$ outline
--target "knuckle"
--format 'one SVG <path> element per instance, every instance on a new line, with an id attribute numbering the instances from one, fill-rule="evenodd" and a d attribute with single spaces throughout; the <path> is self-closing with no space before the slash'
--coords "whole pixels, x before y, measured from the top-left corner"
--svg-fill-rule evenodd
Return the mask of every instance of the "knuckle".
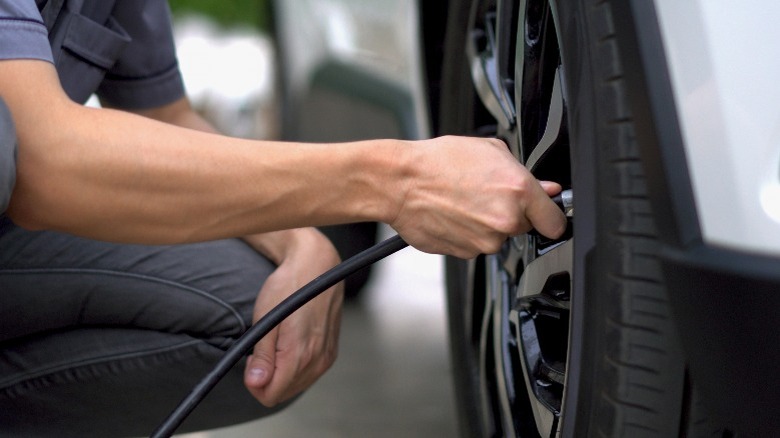
<path id="1" fill-rule="evenodd" d="M 505 236 L 514 234 L 521 226 L 518 216 L 510 213 L 498 213 L 492 217 L 489 223 L 489 228 L 491 232 L 499 234 L 499 237 L 490 236 L 489 239 L 491 240 Z"/>
<path id="2" fill-rule="evenodd" d="M 506 142 L 498 138 L 490 138 L 491 143 L 495 146 L 500 148 L 504 148 L 508 149 Z"/>
<path id="3" fill-rule="evenodd" d="M 261 346 L 255 349 L 252 354 L 252 358 L 253 362 L 257 363 L 258 362 L 264 365 L 268 366 L 273 364 L 274 360 L 273 355 Z"/>
<path id="4" fill-rule="evenodd" d="M 299 355 L 298 360 L 301 365 L 301 368 L 305 368 L 314 362 L 316 355 L 311 348 L 306 348 L 301 351 Z"/>
<path id="5" fill-rule="evenodd" d="M 484 239 L 480 245 L 480 249 L 481 253 L 488 254 L 494 254 L 498 252 L 501 248 L 504 239 L 497 236 L 496 237 Z"/>
<path id="6" fill-rule="evenodd" d="M 532 182 L 530 178 L 528 178 L 521 174 L 516 174 L 515 178 L 512 184 L 514 188 L 515 194 L 520 197 L 524 197 L 528 194 L 532 192 Z"/>

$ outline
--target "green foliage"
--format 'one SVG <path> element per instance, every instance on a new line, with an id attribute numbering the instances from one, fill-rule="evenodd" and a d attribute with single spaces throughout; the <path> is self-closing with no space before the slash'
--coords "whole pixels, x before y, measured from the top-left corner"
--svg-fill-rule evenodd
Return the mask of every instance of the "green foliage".
<path id="1" fill-rule="evenodd" d="M 269 24 L 270 17 L 268 0 L 168 0 L 174 15 L 181 15 L 189 13 L 196 13 L 208 16 L 223 26 L 231 26 L 240 25 L 249 26 L 260 29 L 267 29 Z"/>

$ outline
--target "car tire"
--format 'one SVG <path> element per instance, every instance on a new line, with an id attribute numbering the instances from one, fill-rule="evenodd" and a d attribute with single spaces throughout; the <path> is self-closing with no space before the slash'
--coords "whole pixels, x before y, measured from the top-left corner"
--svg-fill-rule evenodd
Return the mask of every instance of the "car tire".
<path id="1" fill-rule="evenodd" d="M 728 433 L 711 422 L 693 387 L 675 331 L 658 258 L 659 242 L 641 159 L 634 136 L 633 124 L 609 0 L 531 0 L 515 2 L 457 0 L 450 2 L 442 78 L 440 134 L 496 136 L 505 140 L 515 155 L 540 179 L 555 180 L 574 191 L 576 206 L 566 238 L 553 242 L 533 234 L 510 239 L 499 254 L 482 256 L 472 260 L 446 259 L 450 340 L 458 415 L 462 437 L 604 436 L 621 437 L 724 436 Z"/>

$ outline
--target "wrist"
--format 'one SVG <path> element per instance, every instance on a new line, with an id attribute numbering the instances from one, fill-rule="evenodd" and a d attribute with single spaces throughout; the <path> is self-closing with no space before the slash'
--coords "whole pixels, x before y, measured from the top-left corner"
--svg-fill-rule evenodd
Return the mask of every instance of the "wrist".
<path id="1" fill-rule="evenodd" d="M 396 218 L 403 204 L 410 186 L 413 164 L 412 153 L 414 149 L 408 141 L 398 140 L 380 140 L 370 146 L 372 150 L 363 156 L 369 161 L 362 168 L 367 170 L 360 173 L 370 180 L 370 190 L 366 196 L 366 207 L 364 211 L 369 214 L 362 220 L 390 223 Z"/>
<path id="2" fill-rule="evenodd" d="M 303 249 L 317 248 L 324 246 L 332 246 L 327 237 L 314 227 L 306 227 L 300 228 L 263 233 L 243 237 L 243 240 L 248 243 L 251 247 L 268 258 L 278 266 L 289 257 L 299 252 Z"/>
<path id="3" fill-rule="evenodd" d="M 301 229 L 294 229 L 292 230 L 282 230 L 244 236 L 243 240 L 258 252 L 262 254 L 278 265 L 282 263 L 292 251 L 291 247 L 299 245 Z"/>

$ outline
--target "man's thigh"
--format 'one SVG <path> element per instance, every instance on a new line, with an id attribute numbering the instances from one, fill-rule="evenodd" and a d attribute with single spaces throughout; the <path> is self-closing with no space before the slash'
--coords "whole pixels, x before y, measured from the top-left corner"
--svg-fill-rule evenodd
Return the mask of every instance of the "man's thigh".
<path id="1" fill-rule="evenodd" d="M 90 326 L 111 326 L 139 328 L 174 333 L 185 333 L 220 343 L 219 338 L 235 337 L 246 329 L 257 293 L 273 267 L 269 261 L 241 241 L 231 240 L 172 246 L 121 245 L 82 239 L 54 232 L 28 232 L 5 222 L 0 230 L 0 341 L 63 328 Z"/>
<path id="2" fill-rule="evenodd" d="M 26 436 L 56 432 L 58 436 L 146 435 L 250 324 L 253 304 L 261 285 L 274 268 L 271 263 L 238 239 L 177 246 L 119 245 L 82 239 L 58 233 L 24 231 L 5 222 L 0 230 L 0 430 L 14 430 Z M 215 427 L 260 416 L 270 412 L 252 400 L 242 386 L 241 368 L 235 369 L 212 397 L 213 406 L 195 413 L 191 428 Z"/>

